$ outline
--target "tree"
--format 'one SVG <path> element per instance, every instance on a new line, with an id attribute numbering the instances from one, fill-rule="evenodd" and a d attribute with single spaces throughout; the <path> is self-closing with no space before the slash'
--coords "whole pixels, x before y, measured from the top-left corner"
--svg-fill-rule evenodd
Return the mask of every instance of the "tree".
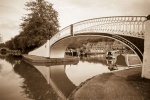
<path id="1" fill-rule="evenodd" d="M 14 38 L 12 38 L 12 39 L 6 42 L 5 43 L 6 47 L 13 50 L 16 49 L 16 44 L 14 44 Z"/>
<path id="2" fill-rule="evenodd" d="M 43 0 L 34 0 L 36 1 L 31 1 L 26 3 L 27 9 L 28 11 L 29 9 L 30 13 L 23 17 L 23 23 L 20 24 L 22 30 L 18 38 L 17 38 L 19 43 L 20 42 L 18 45 L 19 48 L 24 49 L 28 49 L 32 48 L 33 49 L 42 45 L 48 39 L 58 32 L 58 26 L 59 28 L 58 22 L 58 18 L 57 20 L 58 15 L 57 11 L 54 10 L 51 3 L 47 2 Z"/>

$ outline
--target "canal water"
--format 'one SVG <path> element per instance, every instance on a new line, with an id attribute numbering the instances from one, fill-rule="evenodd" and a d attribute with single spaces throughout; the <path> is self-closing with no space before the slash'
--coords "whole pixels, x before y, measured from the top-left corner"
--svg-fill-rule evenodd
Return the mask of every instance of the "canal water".
<path id="1" fill-rule="evenodd" d="M 99 74 L 106 73 L 113 71 L 123 70 L 129 68 L 127 65 L 129 65 L 129 62 L 128 64 L 124 61 L 119 61 L 118 65 L 115 65 L 114 62 L 117 62 L 116 59 L 106 59 L 105 55 L 101 54 L 99 55 L 94 55 L 80 58 L 79 62 L 68 63 L 61 65 L 56 64 L 51 65 L 47 64 L 40 63 L 42 64 L 29 63 L 25 61 L 21 58 L 10 56 L 12 55 L 6 56 L 0 56 L 0 100 L 59 100 L 62 98 L 68 98 L 72 91 L 78 87 L 81 83 L 86 81 L 86 80 L 91 78 Z M 140 66 L 140 61 L 136 57 L 138 56 L 133 56 L 134 60 L 130 58 L 130 60 L 132 63 L 132 67 L 135 67 L 133 66 L 133 62 L 136 62 L 136 66 Z M 117 57 L 123 57 L 121 56 L 123 55 L 119 56 Z M 120 58 L 124 60 L 126 59 Z"/>

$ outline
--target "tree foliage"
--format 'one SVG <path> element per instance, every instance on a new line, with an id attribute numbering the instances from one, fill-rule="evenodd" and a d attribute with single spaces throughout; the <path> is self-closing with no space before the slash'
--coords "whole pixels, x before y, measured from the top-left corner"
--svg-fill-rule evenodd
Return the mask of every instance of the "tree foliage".
<path id="1" fill-rule="evenodd" d="M 21 30 L 19 35 L 17 36 L 16 36 L 9 41 L 6 42 L 6 44 L 9 48 L 14 49 L 19 49 L 23 51 L 23 52 L 27 52 L 34 49 L 35 48 L 40 46 L 44 43 L 45 43 L 47 39 L 48 39 L 58 32 L 58 26 L 59 28 L 58 22 L 58 18 L 57 20 L 58 15 L 57 11 L 54 10 L 52 6 L 53 6 L 52 4 L 46 1 L 42 0 L 36 0 L 28 2 L 24 5 L 26 5 L 27 9 L 30 13 L 26 15 L 22 18 L 23 21 L 20 26 Z"/>

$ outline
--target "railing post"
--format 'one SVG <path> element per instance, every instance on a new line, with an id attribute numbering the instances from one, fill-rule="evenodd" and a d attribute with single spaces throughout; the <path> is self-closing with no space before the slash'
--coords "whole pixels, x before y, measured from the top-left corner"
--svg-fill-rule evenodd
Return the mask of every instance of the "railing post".
<path id="1" fill-rule="evenodd" d="M 74 36 L 73 31 L 73 24 L 71 24 L 70 27 L 70 33 L 73 37 Z"/>

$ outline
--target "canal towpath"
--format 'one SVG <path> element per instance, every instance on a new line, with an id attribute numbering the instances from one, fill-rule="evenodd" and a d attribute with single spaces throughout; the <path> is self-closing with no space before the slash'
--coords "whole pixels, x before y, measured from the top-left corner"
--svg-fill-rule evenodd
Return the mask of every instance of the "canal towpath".
<path id="1" fill-rule="evenodd" d="M 140 67 L 136 67 L 138 68 L 133 68 L 124 70 L 111 73 L 106 73 L 99 75 L 96 76 L 90 79 L 83 83 L 72 93 L 68 99 L 71 100 L 150 100 L 150 94 L 149 96 L 150 90 L 150 80 L 148 79 L 141 78 L 141 74 L 142 68 Z"/>

